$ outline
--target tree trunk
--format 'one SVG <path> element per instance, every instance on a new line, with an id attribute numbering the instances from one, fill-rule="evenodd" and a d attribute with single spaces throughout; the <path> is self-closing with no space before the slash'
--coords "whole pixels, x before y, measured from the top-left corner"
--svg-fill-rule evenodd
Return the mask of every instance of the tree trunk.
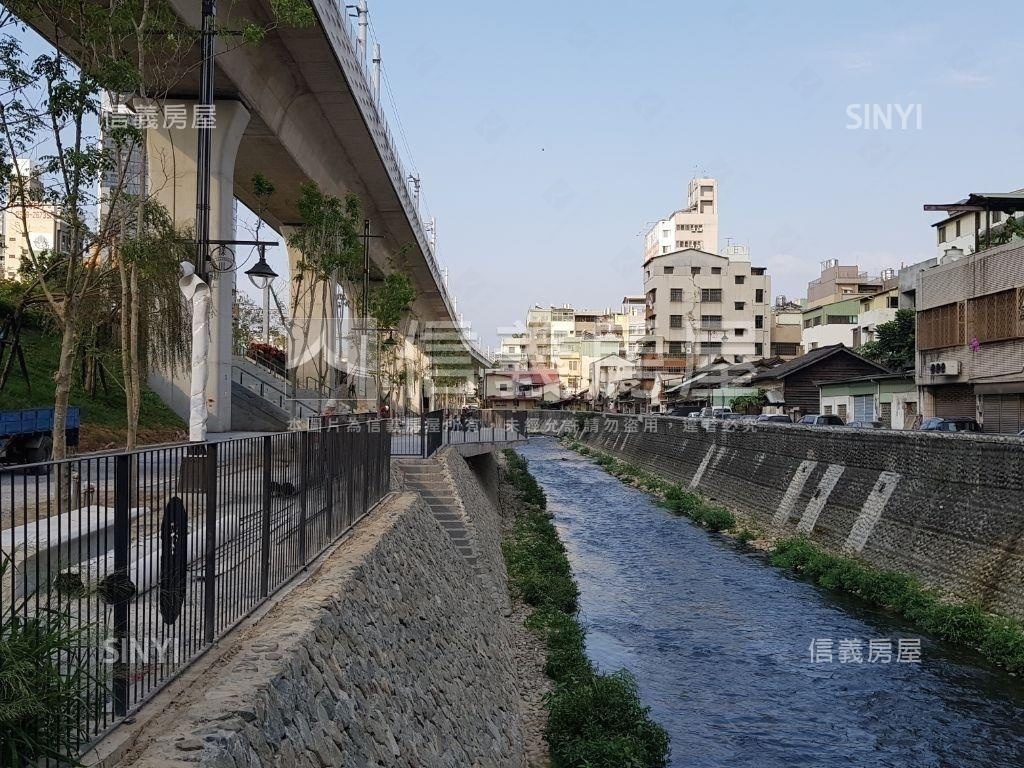
<path id="1" fill-rule="evenodd" d="M 54 376 L 55 385 L 54 414 L 52 436 L 52 457 L 55 462 L 67 457 L 66 430 L 67 417 L 74 364 L 76 335 L 72 308 L 65 307 L 63 328 L 58 368 Z"/>
<path id="2" fill-rule="evenodd" d="M 129 324 L 130 328 L 129 343 L 129 361 L 130 377 L 126 391 L 126 403 L 128 420 L 126 446 L 128 450 L 134 449 L 138 442 L 138 426 L 141 404 L 141 379 L 142 375 L 139 332 L 140 312 L 140 301 L 137 268 L 133 265 L 130 270 L 129 309 Z"/>

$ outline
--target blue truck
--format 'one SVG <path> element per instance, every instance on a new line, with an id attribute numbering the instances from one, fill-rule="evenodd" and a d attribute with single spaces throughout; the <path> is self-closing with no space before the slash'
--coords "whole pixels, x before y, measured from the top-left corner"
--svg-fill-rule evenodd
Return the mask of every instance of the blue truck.
<path id="1" fill-rule="evenodd" d="M 32 408 L 28 409 L 0 411 L 0 463 L 11 464 L 34 463 L 48 461 L 52 454 L 52 433 L 54 414 L 54 408 Z M 66 441 L 69 446 L 77 446 L 78 442 L 81 415 L 79 407 L 68 407 L 66 426 Z"/>

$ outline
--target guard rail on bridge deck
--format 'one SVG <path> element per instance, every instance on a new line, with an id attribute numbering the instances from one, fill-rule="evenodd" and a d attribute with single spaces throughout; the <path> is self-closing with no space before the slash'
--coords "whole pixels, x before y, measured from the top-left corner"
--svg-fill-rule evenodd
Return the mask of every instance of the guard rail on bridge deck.
<path id="1" fill-rule="evenodd" d="M 391 437 L 391 456 L 428 457 L 445 445 L 470 445 L 490 450 L 500 445 L 518 442 L 527 439 L 526 414 L 521 412 L 487 409 L 471 415 L 453 416 L 442 410 L 433 411 L 425 414 L 391 418 L 381 423 L 379 428 L 387 431 Z M 357 424 L 375 417 L 371 415 L 353 414 L 325 417 L 311 420 L 311 425 L 319 427 L 330 425 L 346 428 L 348 424 Z"/>

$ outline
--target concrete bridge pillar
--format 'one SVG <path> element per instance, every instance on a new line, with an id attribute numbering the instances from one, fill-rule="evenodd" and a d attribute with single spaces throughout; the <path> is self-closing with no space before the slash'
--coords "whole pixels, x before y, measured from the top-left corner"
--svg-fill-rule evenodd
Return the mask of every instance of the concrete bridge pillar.
<path id="1" fill-rule="evenodd" d="M 353 343 L 340 326 L 339 305 L 343 292 L 340 286 L 332 280 L 315 282 L 299 268 L 304 254 L 298 249 L 287 243 L 290 279 L 290 294 L 292 323 L 288 340 L 288 367 L 295 370 L 297 386 L 301 390 L 314 389 L 321 382 L 343 398 L 347 395 L 347 382 L 338 393 L 335 384 L 336 370 L 344 370 L 343 357 L 353 357 L 348 348 Z M 351 301 L 344 309 L 346 328 L 351 326 Z M 282 231 L 285 241 L 295 231 L 293 227 L 284 227 Z"/>
<path id="2" fill-rule="evenodd" d="M 147 176 L 149 194 L 167 208 L 176 226 L 195 227 L 196 206 L 198 122 L 205 119 L 196 109 L 196 102 L 180 100 L 164 104 L 160 127 L 146 130 Z M 246 108 L 237 101 L 218 101 L 213 114 L 210 239 L 235 239 L 234 214 L 234 165 L 239 144 L 250 117 Z M 207 396 L 209 412 L 208 432 L 223 432 L 231 429 L 232 334 L 233 293 L 237 274 L 232 269 L 212 275 L 212 298 L 211 339 Z M 189 371 L 170 372 L 157 370 L 150 373 L 150 385 L 175 412 L 187 419 Z M 236 257 L 244 257 L 248 250 L 236 253 Z"/>

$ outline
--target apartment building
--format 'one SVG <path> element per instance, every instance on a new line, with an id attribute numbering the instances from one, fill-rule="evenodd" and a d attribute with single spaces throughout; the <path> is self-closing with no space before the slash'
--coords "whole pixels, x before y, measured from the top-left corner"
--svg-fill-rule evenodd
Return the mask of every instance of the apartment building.
<path id="1" fill-rule="evenodd" d="M 641 358 L 640 377 L 650 379 L 659 375 L 664 383 L 667 376 L 679 374 L 722 358 L 729 362 L 749 361 L 765 356 L 770 348 L 771 332 L 770 279 L 764 267 L 752 266 L 745 247 L 731 251 L 732 258 L 694 249 L 687 249 L 653 257 L 644 266 L 644 282 L 646 305 L 646 337 Z"/>
<path id="2" fill-rule="evenodd" d="M 12 180 L 9 196 L 10 202 L 0 218 L 0 276 L 14 280 L 19 279 L 22 266 L 32 253 L 36 254 L 62 247 L 63 231 L 54 206 L 34 201 L 42 194 L 42 185 L 31 161 L 26 159 L 16 159 L 18 174 L 24 182 L 24 198 L 21 189 L 16 188 L 17 182 Z"/>
<path id="3" fill-rule="evenodd" d="M 1007 231 L 1007 221 L 1011 218 L 1019 219 L 1021 213 L 1024 209 L 1024 189 L 1012 192 L 991 194 L 974 193 L 956 203 L 923 206 L 926 211 L 944 210 L 949 216 L 931 225 L 936 231 L 937 256 L 941 261 L 951 249 L 967 254 L 976 253 L 991 245 L 1000 244 L 1015 235 Z"/>
<path id="4" fill-rule="evenodd" d="M 646 333 L 645 317 L 646 313 L 646 298 L 642 295 L 628 295 L 623 297 L 621 314 L 625 321 L 624 339 L 625 355 L 627 359 L 634 361 L 639 359 L 643 339 Z"/>
<path id="5" fill-rule="evenodd" d="M 771 313 L 772 319 L 772 325 L 769 357 L 787 360 L 794 358 L 802 354 L 803 300 L 797 301 L 790 301 L 784 296 L 777 296 Z"/>
<path id="6" fill-rule="evenodd" d="M 875 294 L 885 289 L 884 283 L 886 279 L 896 278 L 895 271 L 889 270 L 885 275 L 871 276 L 856 265 L 848 266 L 840 265 L 837 259 L 822 261 L 820 277 L 808 283 L 806 309 L 812 309 L 856 297 Z"/>
<path id="7" fill-rule="evenodd" d="M 1024 243 L 1016 241 L 971 255 L 948 260 L 917 274 L 917 383 L 921 391 L 920 404 L 923 417 L 976 418 L 986 432 L 1015 434 L 1024 429 L 1024 317 L 1020 310 L 1024 303 Z"/>
<path id="8" fill-rule="evenodd" d="M 654 224 L 647 233 L 645 240 L 644 264 L 656 256 L 690 248 L 718 255 L 718 210 L 717 181 L 712 178 L 693 178 L 688 185 L 687 207 L 674 212 L 668 217 Z"/>
<path id="9" fill-rule="evenodd" d="M 510 329 L 509 333 L 501 336 L 501 351 L 496 360 L 496 367 L 503 370 L 550 370 L 557 374 L 568 395 L 589 391 L 591 363 L 596 359 L 625 352 L 630 323 L 628 315 L 609 309 L 576 309 L 568 304 L 559 306 L 543 307 L 536 305 L 528 310 L 526 328 Z M 640 321 L 642 334 L 642 315 Z"/>

